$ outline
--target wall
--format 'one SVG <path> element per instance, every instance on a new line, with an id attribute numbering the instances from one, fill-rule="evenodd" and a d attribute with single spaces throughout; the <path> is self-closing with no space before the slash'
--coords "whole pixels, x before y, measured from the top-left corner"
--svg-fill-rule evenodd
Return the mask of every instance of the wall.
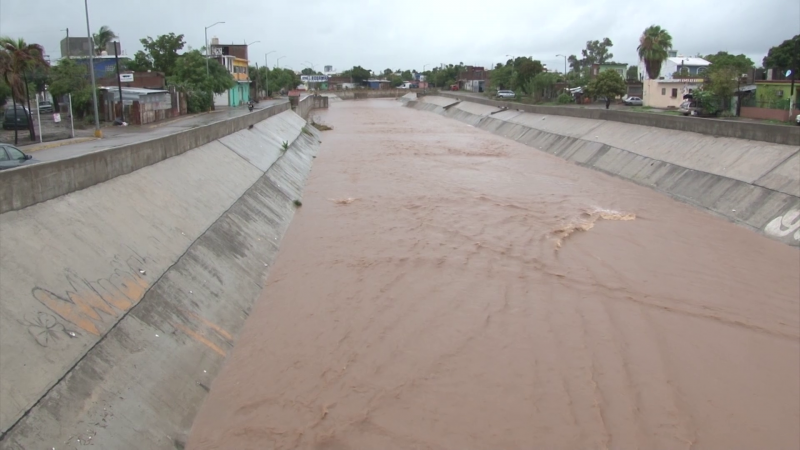
<path id="1" fill-rule="evenodd" d="M 643 83 L 643 100 L 645 106 L 664 109 L 669 108 L 677 108 L 685 101 L 682 97 L 690 91 L 699 88 L 699 83 L 694 80 L 688 80 L 684 81 L 678 80 L 645 80 Z M 677 90 L 676 96 L 672 98 L 672 89 Z"/>
<path id="2" fill-rule="evenodd" d="M 515 110 L 499 111 L 495 108 L 470 102 L 448 103 L 440 97 L 425 97 L 418 101 L 403 99 L 407 106 L 444 115 L 509 138 L 585 166 L 645 185 L 790 245 L 800 246 L 800 150 L 797 146 L 779 145 L 675 131 L 608 121 L 526 113 Z"/>
<path id="3" fill-rule="evenodd" d="M 0 449 L 79 448 L 88 444 L 102 449 L 182 449 L 195 414 L 234 343 L 255 299 L 263 290 L 265 277 L 296 209 L 293 200 L 301 198 L 304 182 L 318 147 L 319 133 L 289 110 L 240 131 L 98 185 L 0 216 L 0 236 L 3 252 L 0 256 L 0 338 Z M 281 150 L 281 141 L 290 143 L 288 151 Z M 30 257 L 46 249 L 47 257 Z M 100 153 L 119 153 L 114 148 Z"/>
<path id="4" fill-rule="evenodd" d="M 794 110 L 794 112 L 790 114 L 788 110 L 773 109 L 769 108 L 749 107 L 741 106 L 740 116 L 744 118 L 767 120 L 772 120 L 788 122 L 794 122 L 798 114 L 800 114 L 800 110 Z"/>
<path id="5" fill-rule="evenodd" d="M 458 99 L 481 104 L 509 108 L 536 114 L 576 117 L 580 118 L 611 121 L 698 133 L 721 137 L 728 137 L 796 146 L 800 146 L 800 127 L 736 121 L 730 121 L 658 114 L 589 108 L 548 106 L 531 105 L 480 98 L 469 96 L 460 96 L 456 93 L 440 92 L 439 96 Z"/>
<path id="6" fill-rule="evenodd" d="M 250 126 L 289 109 L 289 103 L 282 103 L 228 120 L 191 129 L 162 138 L 118 147 L 103 151 L 81 155 L 73 158 L 37 164 L 8 170 L 0 171 L 0 213 L 17 210 L 104 182 L 183 153 Z"/>
<path id="7" fill-rule="evenodd" d="M 297 99 L 296 107 L 294 102 L 292 108 L 301 118 L 308 119 L 310 112 L 314 109 L 321 109 L 328 108 L 328 97 L 323 96 L 310 95 L 301 99 Z"/>

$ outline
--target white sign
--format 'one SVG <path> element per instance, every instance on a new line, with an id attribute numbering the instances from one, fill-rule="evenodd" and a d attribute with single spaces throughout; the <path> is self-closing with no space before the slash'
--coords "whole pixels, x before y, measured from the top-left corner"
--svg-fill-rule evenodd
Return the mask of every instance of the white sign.
<path id="1" fill-rule="evenodd" d="M 134 74 L 132 73 L 124 73 L 119 75 L 119 81 L 125 83 L 129 83 L 134 81 Z"/>
<path id="2" fill-rule="evenodd" d="M 326 75 L 302 75 L 301 77 L 301 81 L 306 82 L 327 82 L 328 80 L 328 76 Z"/>
<path id="3" fill-rule="evenodd" d="M 54 123 L 60 123 L 61 121 L 61 117 L 59 113 L 54 113 L 53 116 Z"/>

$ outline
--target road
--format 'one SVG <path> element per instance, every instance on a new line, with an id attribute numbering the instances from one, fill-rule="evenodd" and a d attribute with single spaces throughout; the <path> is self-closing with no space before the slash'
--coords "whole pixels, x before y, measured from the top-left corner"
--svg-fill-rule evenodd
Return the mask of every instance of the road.
<path id="1" fill-rule="evenodd" d="M 281 245 L 280 253 L 234 349 L 194 422 L 187 449 L 644 449 L 800 449 L 800 258 L 797 250 L 646 188 L 575 164 L 443 116 L 403 108 L 391 99 L 336 103 L 318 116 L 334 129 L 325 133 L 299 209 Z"/>
<path id="2" fill-rule="evenodd" d="M 186 130 L 228 119 L 250 113 L 246 107 L 226 109 L 205 114 L 195 115 L 179 119 L 137 127 L 111 127 L 102 129 L 106 137 L 102 139 L 36 151 L 32 154 L 34 158 L 42 162 L 63 159 L 142 141 L 162 137 Z M 284 98 L 279 100 L 261 101 L 255 109 L 262 109 L 271 105 L 287 102 Z"/>

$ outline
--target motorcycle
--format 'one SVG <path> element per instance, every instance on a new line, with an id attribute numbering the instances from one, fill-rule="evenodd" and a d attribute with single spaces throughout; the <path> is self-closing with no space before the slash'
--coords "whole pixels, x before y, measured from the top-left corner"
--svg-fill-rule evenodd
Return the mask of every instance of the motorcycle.
<path id="1" fill-rule="evenodd" d="M 251 113 L 254 109 L 254 104 L 252 101 L 248 103 L 248 109 Z"/>

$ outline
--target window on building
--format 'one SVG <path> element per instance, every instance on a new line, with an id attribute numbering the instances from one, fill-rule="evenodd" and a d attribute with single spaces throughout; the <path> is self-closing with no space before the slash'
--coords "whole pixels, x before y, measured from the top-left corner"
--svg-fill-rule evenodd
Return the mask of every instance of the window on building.
<path id="1" fill-rule="evenodd" d="M 671 96 L 672 98 L 676 98 L 678 94 L 678 90 L 677 88 L 673 88 L 671 91 Z"/>
<path id="2" fill-rule="evenodd" d="M 662 95 L 666 95 L 666 88 L 662 88 Z"/>

